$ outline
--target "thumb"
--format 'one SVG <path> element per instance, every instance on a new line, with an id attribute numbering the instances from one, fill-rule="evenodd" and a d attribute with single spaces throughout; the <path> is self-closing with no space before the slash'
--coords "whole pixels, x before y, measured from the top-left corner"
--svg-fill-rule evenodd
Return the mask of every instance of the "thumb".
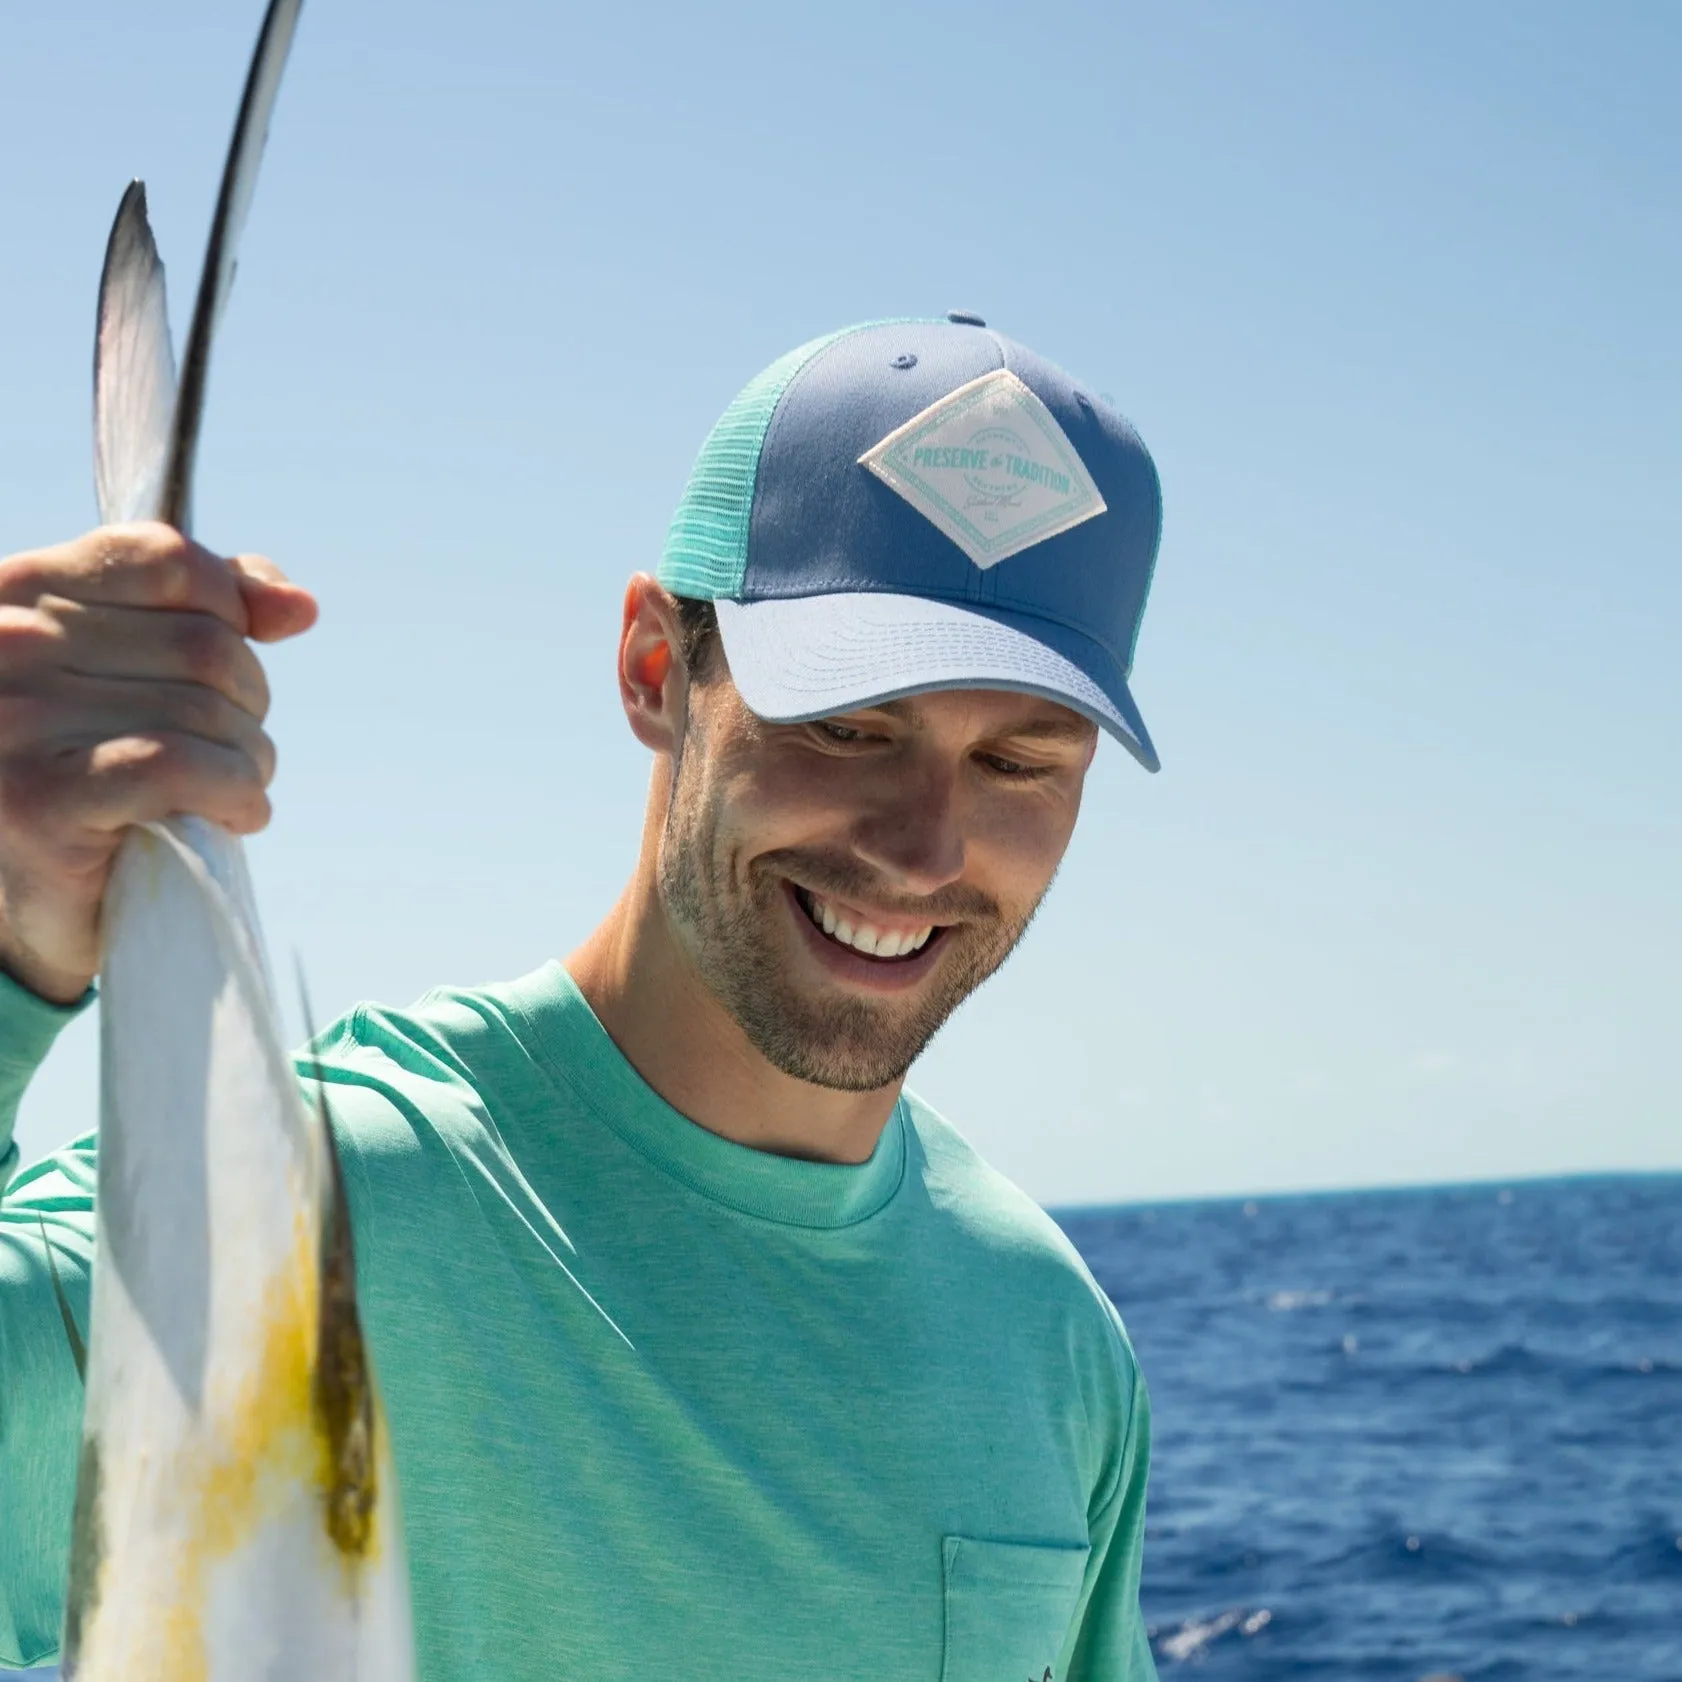
<path id="1" fill-rule="evenodd" d="M 230 559 L 247 610 L 250 636 L 258 642 L 277 642 L 304 632 L 313 626 L 318 616 L 318 603 L 310 592 L 290 581 L 278 566 L 264 555 L 240 554 Z"/>

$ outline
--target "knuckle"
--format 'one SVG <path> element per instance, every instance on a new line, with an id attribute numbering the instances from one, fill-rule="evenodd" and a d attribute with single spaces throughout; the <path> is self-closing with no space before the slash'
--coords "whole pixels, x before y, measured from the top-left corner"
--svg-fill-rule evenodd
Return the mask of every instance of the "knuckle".
<path id="1" fill-rule="evenodd" d="M 107 535 L 125 546 L 133 549 L 137 556 L 156 561 L 185 555 L 192 548 L 190 541 L 172 527 L 156 520 L 141 520 L 104 528 Z"/>
<path id="2" fill-rule="evenodd" d="M 179 553 L 155 553 L 148 560 L 153 586 L 160 601 L 167 606 L 184 602 L 190 598 L 192 586 L 192 570 L 186 555 Z"/>
<path id="3" fill-rule="evenodd" d="M 260 771 L 265 765 L 268 739 L 245 711 L 221 694 L 201 684 L 178 685 L 171 698 L 170 721 L 175 729 L 209 743 L 214 747 L 249 755 Z"/>
<path id="4" fill-rule="evenodd" d="M 242 704 L 261 724 L 269 712 L 272 698 L 266 672 L 261 663 L 241 641 L 238 646 L 245 678 L 242 688 Z"/>
<path id="5" fill-rule="evenodd" d="M 223 740 L 227 735 L 229 728 L 225 702 L 213 691 L 198 683 L 174 685 L 167 692 L 164 715 L 172 728 L 185 734 L 211 741 Z"/>
<path id="6" fill-rule="evenodd" d="M 194 681 L 220 689 L 232 682 L 240 642 L 236 635 L 219 621 L 202 614 L 182 615 L 176 629 L 178 652 L 189 675 Z"/>
<path id="7" fill-rule="evenodd" d="M 155 775 L 161 779 L 175 779 L 198 772 L 207 744 L 190 732 L 172 728 L 161 728 L 138 734 L 128 740 L 123 758 L 124 769 L 144 775 Z"/>
<path id="8" fill-rule="evenodd" d="M 63 630 L 51 615 L 32 607 L 5 604 L 0 606 L 0 674 L 34 662 L 62 640 Z"/>
<path id="9" fill-rule="evenodd" d="M 175 786 L 202 792 L 252 786 L 256 781 L 249 755 L 223 738 L 213 739 L 190 729 L 175 727 L 153 731 L 147 734 L 148 762 L 158 777 Z"/>
<path id="10" fill-rule="evenodd" d="M 158 752 L 153 771 L 158 787 L 166 792 L 171 809 L 199 812 L 243 833 L 260 828 L 268 821 L 269 807 L 264 782 L 252 753 L 175 732 L 163 732 L 157 737 Z"/>
<path id="11" fill-rule="evenodd" d="M 43 592 L 53 574 L 50 552 L 36 551 L 19 553 L 0 559 L 0 601 L 12 604 L 33 604 Z"/>
<path id="12" fill-rule="evenodd" d="M 166 605 L 186 599 L 192 588 L 191 543 L 167 525 L 150 521 L 104 527 L 97 534 L 96 566 L 103 576 L 130 570 L 144 574 L 149 595 Z"/>

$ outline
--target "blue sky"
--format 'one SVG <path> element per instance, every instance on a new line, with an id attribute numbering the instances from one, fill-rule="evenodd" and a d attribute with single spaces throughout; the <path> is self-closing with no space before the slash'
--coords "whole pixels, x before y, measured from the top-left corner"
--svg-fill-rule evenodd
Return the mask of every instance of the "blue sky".
<path id="1" fill-rule="evenodd" d="M 1081 1201 L 1681 1164 L 1682 550 L 1682 10 L 1619 3 L 1066 5 L 598 7 L 309 0 L 215 367 L 201 471 L 198 531 L 212 545 L 265 548 L 323 596 L 320 630 L 273 657 L 278 820 L 253 851 L 272 946 L 305 957 L 319 1010 L 517 973 L 573 946 L 610 902 L 631 861 L 648 767 L 620 720 L 610 664 L 623 578 L 653 563 L 694 450 L 735 388 L 789 345 L 850 320 L 969 307 L 1113 396 L 1153 448 L 1166 489 L 1166 536 L 1133 684 L 1166 766 L 1156 779 L 1104 751 L 1064 873 L 1024 949 L 937 1042 L 914 1079 L 1001 1166 L 1044 1200 Z M 12 9 L 0 53 L 0 550 L 56 539 L 92 523 L 87 388 L 94 290 L 105 231 L 125 180 L 144 175 L 183 323 L 257 5 L 158 0 Z M 93 1113 L 93 1027 L 70 1033 L 25 1104 L 25 1153 L 82 1129 Z"/>

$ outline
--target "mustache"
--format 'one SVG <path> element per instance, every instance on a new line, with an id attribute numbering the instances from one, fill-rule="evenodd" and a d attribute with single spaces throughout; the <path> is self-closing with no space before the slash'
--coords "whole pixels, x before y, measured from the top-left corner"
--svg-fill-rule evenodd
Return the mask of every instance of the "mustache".
<path id="1" fill-rule="evenodd" d="M 792 848 L 774 850 L 756 857 L 749 869 L 760 880 L 788 877 L 801 887 L 825 897 L 855 901 L 886 912 L 936 924 L 1001 922 L 1004 916 L 996 900 L 976 888 L 954 884 L 927 896 L 907 896 L 889 887 L 881 876 L 853 856 Z"/>

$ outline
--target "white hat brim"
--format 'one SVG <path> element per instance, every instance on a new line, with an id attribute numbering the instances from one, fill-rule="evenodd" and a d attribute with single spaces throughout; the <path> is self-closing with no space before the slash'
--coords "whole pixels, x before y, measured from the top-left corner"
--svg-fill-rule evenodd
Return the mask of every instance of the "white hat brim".
<path id="1" fill-rule="evenodd" d="M 739 602 L 721 598 L 714 604 L 732 677 L 748 708 L 770 722 L 797 723 L 923 692 L 967 688 L 1000 689 L 1042 696 L 1078 711 L 1114 736 L 1142 766 L 1154 773 L 1161 765 L 1120 668 L 1097 643 L 1050 622 L 996 608 L 982 611 L 926 597 L 875 592 L 854 592 Z M 1080 656 L 1079 663 L 1051 644 L 1054 637 Z"/>

